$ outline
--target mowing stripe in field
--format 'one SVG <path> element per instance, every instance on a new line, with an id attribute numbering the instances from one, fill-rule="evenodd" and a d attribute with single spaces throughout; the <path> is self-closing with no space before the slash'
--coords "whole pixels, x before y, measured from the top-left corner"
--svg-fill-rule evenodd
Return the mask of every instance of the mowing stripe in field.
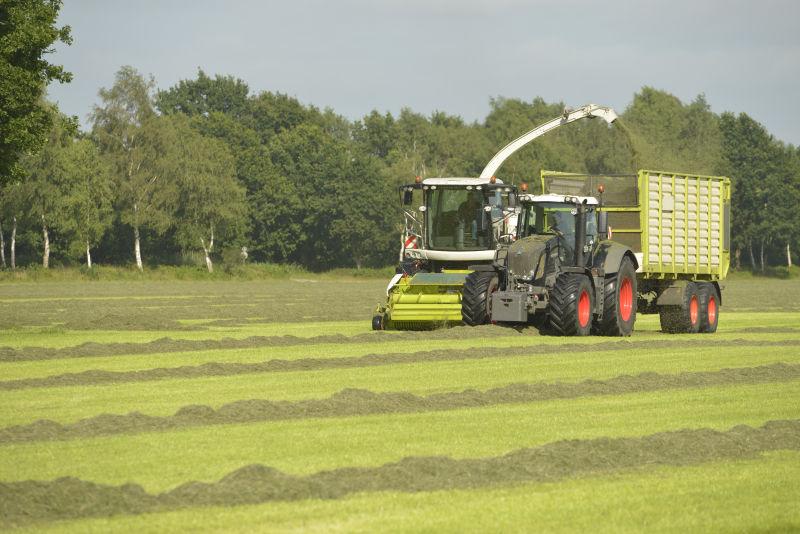
<path id="1" fill-rule="evenodd" d="M 189 482 L 162 494 L 148 494 L 141 486 L 130 484 L 112 487 L 75 479 L 0 483 L 0 517 L 9 526 L 29 522 L 32 517 L 42 520 L 56 520 L 79 517 L 161 511 L 194 506 L 226 506 L 267 502 L 277 500 L 336 499 L 358 492 L 394 491 L 413 492 L 472 488 L 523 482 L 548 482 L 576 476 L 613 473 L 639 467 L 693 465 L 726 459 L 750 458 L 767 451 L 800 450 L 800 420 L 770 421 L 761 427 L 739 426 L 724 432 L 707 429 L 673 431 L 635 438 L 599 439 L 576 441 L 561 441 L 534 448 L 523 449 L 498 457 L 457 460 L 445 457 L 408 458 L 378 467 L 357 469 L 345 468 L 296 477 L 262 465 L 251 465 L 238 469 L 214 483 Z M 74 506 L 79 498 L 82 506 Z"/>
<path id="2" fill-rule="evenodd" d="M 602 343 L 627 342 L 643 343 L 648 340 L 652 341 L 654 347 L 667 343 L 685 343 L 690 347 L 692 343 L 711 344 L 739 341 L 749 344 L 760 344 L 764 342 L 790 341 L 800 339 L 800 334 L 772 333 L 753 334 L 721 334 L 713 337 L 690 335 L 676 336 L 658 335 L 650 337 L 637 336 L 633 338 L 592 338 L 586 339 L 520 336 L 478 338 L 455 340 L 405 341 L 401 343 L 315 344 L 299 347 L 292 346 L 258 349 L 234 349 L 130 356 L 117 356 L 20 362 L 0 364 L 0 376 L 5 381 L 32 378 L 42 378 L 59 374 L 77 373 L 90 370 L 121 372 L 223 363 L 263 363 L 270 360 L 284 360 L 289 361 L 314 359 L 355 358 L 368 355 L 391 354 L 403 354 L 435 350 L 469 351 L 481 348 L 514 347 L 532 347 L 537 350 L 542 347 L 551 347 L 554 352 L 563 344 L 573 344 L 585 351 L 587 346 L 595 350 L 602 349 Z"/>
<path id="3" fill-rule="evenodd" d="M 196 507 L 169 512 L 103 517 L 35 524 L 19 532 L 67 532 L 104 534 L 111 531 L 193 533 L 203 531 L 243 533 L 257 532 L 325 532 L 336 529 L 354 532 L 515 532 L 523 528 L 546 532 L 638 533 L 726 532 L 790 532 L 800 527 L 800 508 L 796 506 L 800 488 L 800 451 L 776 451 L 763 453 L 754 459 L 723 460 L 688 466 L 651 467 L 601 476 L 586 476 L 545 483 L 534 482 L 472 489 L 409 493 L 389 492 L 367 492 L 340 499 L 312 499 L 251 505 Z"/>
<path id="4" fill-rule="evenodd" d="M 698 350 L 692 347 L 679 350 L 628 350 L 530 353 L 514 356 L 495 356 L 486 351 L 475 350 L 461 356 L 470 360 L 429 360 L 411 365 L 387 365 L 228 376 L 175 379 L 158 382 L 136 382 L 85 387 L 47 388 L 46 393 L 40 388 L 0 392 L 0 426 L 30 423 L 38 419 L 50 419 L 64 424 L 103 413 L 119 414 L 136 411 L 151 415 L 170 415 L 186 404 L 202 404 L 217 408 L 224 404 L 244 399 L 297 400 L 329 396 L 344 388 L 368 389 L 375 392 L 402 391 L 423 395 L 474 388 L 487 389 L 522 382 L 573 382 L 589 379 L 606 379 L 621 375 L 648 372 L 671 374 L 687 371 L 713 371 L 728 367 L 750 367 L 781 362 L 800 363 L 800 357 L 772 347 L 744 343 L 724 350 Z"/>
<path id="5" fill-rule="evenodd" d="M 94 369 L 81 372 L 30 378 L 0 381 L 0 391 L 7 391 L 36 388 L 94 385 L 214 376 L 232 376 L 259 373 L 283 372 L 307 370 L 352 368 L 437 361 L 478 359 L 479 358 L 574 352 L 586 346 L 585 344 L 564 343 L 559 345 L 541 345 L 537 347 L 495 347 L 472 351 L 453 349 L 415 353 L 395 353 L 354 357 L 326 358 L 303 358 L 291 361 L 283 360 L 271 360 L 254 363 L 233 363 L 213 362 L 192 366 L 168 367 L 129 371 L 110 371 Z M 598 342 L 591 345 L 593 350 L 602 351 L 616 350 L 635 351 L 653 351 L 691 347 L 698 351 L 713 348 L 734 347 L 749 344 L 743 339 L 721 340 L 704 337 L 689 340 L 631 341 L 614 341 Z M 761 341 L 754 346 L 771 347 L 777 351 L 785 350 L 793 353 L 800 352 L 800 338 L 781 341 Z"/>
<path id="6" fill-rule="evenodd" d="M 347 466 L 376 466 L 410 456 L 448 455 L 458 458 L 493 456 L 562 439 L 589 439 L 601 437 L 628 437 L 687 428 L 729 428 L 739 424 L 760 425 L 771 419 L 800 419 L 800 389 L 797 382 L 789 382 L 638 393 L 444 411 L 322 419 L 308 419 L 232 425 L 222 425 L 134 435 L 120 435 L 74 440 L 10 444 L 0 447 L 0 480 L 54 479 L 63 476 L 75 476 L 100 483 L 119 484 L 135 481 L 151 491 L 163 491 L 189 479 L 211 481 L 252 462 L 270 465 L 287 472 L 301 474 Z"/>
<path id="7" fill-rule="evenodd" d="M 187 427 L 310 418 L 320 418 L 433 411 L 483 407 L 501 404 L 540 402 L 555 399 L 570 399 L 587 396 L 614 395 L 663 390 L 791 381 L 800 380 L 800 365 L 779 363 L 766 366 L 702 372 L 686 372 L 675 375 L 665 375 L 649 372 L 635 376 L 625 375 L 603 381 L 587 380 L 573 384 L 561 383 L 515 384 L 485 391 L 470 390 L 434 394 L 424 397 L 405 392 L 376 393 L 371 391 L 353 389 L 343 390 L 328 398 L 296 401 L 272 401 L 260 399 L 243 400 L 224 405 L 217 409 L 202 405 L 183 406 L 172 416 L 150 416 L 135 412 L 124 415 L 103 414 L 65 425 L 51 420 L 40 420 L 32 424 L 0 428 L 0 443 L 62 439 L 73 439 L 123 433 L 127 434 L 178 429 Z"/>

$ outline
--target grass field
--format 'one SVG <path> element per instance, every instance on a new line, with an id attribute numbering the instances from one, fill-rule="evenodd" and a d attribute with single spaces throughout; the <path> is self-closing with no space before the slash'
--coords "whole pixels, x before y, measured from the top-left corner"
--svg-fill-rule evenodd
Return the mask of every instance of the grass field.
<path id="1" fill-rule="evenodd" d="M 369 331 L 369 318 L 385 287 L 385 279 L 301 274 L 262 281 L 90 281 L 44 280 L 0 283 L 0 528 L 86 532 L 127 531 L 530 531 L 759 531 L 800 530 L 800 281 L 737 277 L 725 284 L 719 331 L 713 335 L 668 335 L 660 333 L 657 316 L 639 316 L 633 337 L 565 339 L 496 326 L 409 333 Z"/>

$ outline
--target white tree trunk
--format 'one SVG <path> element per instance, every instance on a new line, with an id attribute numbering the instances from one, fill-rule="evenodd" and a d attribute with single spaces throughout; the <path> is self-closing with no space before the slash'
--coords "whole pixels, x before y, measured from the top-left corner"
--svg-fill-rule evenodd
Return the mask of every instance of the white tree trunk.
<path id="1" fill-rule="evenodd" d="M 143 266 L 141 257 L 140 244 L 140 235 L 138 226 L 134 226 L 134 236 L 135 244 L 134 242 L 135 250 L 135 256 L 137 268 L 141 271 L 143 271 Z"/>
<path id="2" fill-rule="evenodd" d="M 3 269 L 7 268 L 6 267 L 5 246 L 4 237 L 1 224 L 0 225 L 0 263 Z"/>
<path id="3" fill-rule="evenodd" d="M 213 264 L 211 259 L 210 254 L 213 248 L 214 240 L 214 228 L 212 224 L 211 228 L 210 239 L 207 247 L 204 238 L 200 238 L 201 243 L 205 256 L 205 260 L 207 267 L 209 273 L 213 273 Z"/>
<path id="4" fill-rule="evenodd" d="M 762 273 L 765 271 L 765 267 L 764 248 L 764 241 L 762 238 L 760 249 L 760 269 Z"/>
<path id="5" fill-rule="evenodd" d="M 787 266 L 791 268 L 793 266 L 791 254 L 790 244 L 791 243 L 787 242 L 786 246 Z"/>
<path id="6" fill-rule="evenodd" d="M 16 266 L 15 257 L 15 242 L 16 238 L 17 222 L 16 217 L 13 217 L 13 222 L 11 238 L 10 247 L 10 257 L 11 269 L 15 270 Z"/>
<path id="7" fill-rule="evenodd" d="M 86 247 L 86 252 L 87 266 L 90 270 L 92 267 L 92 263 L 90 249 L 90 245 L 88 241 L 87 240 Z"/>
<path id="8" fill-rule="evenodd" d="M 44 215 L 42 215 L 42 229 L 44 242 L 44 246 L 42 264 L 43 268 L 48 269 L 49 267 L 50 244 L 49 239 L 49 234 Z"/>
<path id="9" fill-rule="evenodd" d="M 751 266 L 751 270 L 754 271 L 756 270 L 756 264 L 754 256 L 753 247 L 752 241 L 749 241 L 748 244 L 749 253 Z"/>

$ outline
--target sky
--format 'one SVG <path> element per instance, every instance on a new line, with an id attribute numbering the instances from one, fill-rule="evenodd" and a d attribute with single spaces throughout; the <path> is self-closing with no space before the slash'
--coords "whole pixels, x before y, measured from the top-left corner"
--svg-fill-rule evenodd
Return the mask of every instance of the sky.
<path id="1" fill-rule="evenodd" d="M 78 116 L 85 126 L 100 87 L 111 87 L 116 70 L 127 64 L 154 76 L 159 87 L 166 89 L 180 80 L 195 78 L 199 67 L 209 74 L 232 75 L 245 81 L 254 93 L 266 90 L 289 94 L 304 102 L 357 120 L 374 109 L 395 114 L 404 106 L 425 114 L 438 110 L 480 122 L 487 116 L 491 98 L 502 97 L 531 100 L 537 96 L 574 107 L 592 102 L 623 111 L 643 85 L 665 90 L 688 102 L 703 93 L 714 111 L 745 112 L 766 126 L 778 139 L 800 146 L 800 108 L 795 100 L 800 93 L 800 0 L 541 1 L 499 0 L 261 0 L 65 0 L 58 23 L 72 26 L 73 45 L 57 45 L 49 60 L 63 65 L 75 75 L 71 84 L 51 84 L 48 95 L 68 114 Z"/>

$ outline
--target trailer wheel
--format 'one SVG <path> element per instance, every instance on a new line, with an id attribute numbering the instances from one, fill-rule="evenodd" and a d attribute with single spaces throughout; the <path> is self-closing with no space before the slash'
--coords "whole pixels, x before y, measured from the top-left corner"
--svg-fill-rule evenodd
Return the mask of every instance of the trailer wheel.
<path id="1" fill-rule="evenodd" d="M 634 328 L 637 309 L 637 281 L 633 264 L 629 258 L 625 257 L 622 261 L 618 272 L 605 278 L 603 318 L 595 324 L 595 332 L 601 335 L 612 336 L 630 336 Z"/>
<path id="2" fill-rule="evenodd" d="M 698 293 L 700 308 L 699 306 L 700 322 L 700 332 L 708 333 L 712 333 L 716 332 L 719 318 L 719 305 L 720 299 L 717 290 L 713 284 L 707 282 L 699 283 Z"/>
<path id="3" fill-rule="evenodd" d="M 701 298 L 698 291 L 698 284 L 690 282 L 685 286 L 681 305 L 673 306 L 662 306 L 659 311 L 661 327 L 663 332 L 668 333 L 696 333 L 700 331 L 701 321 L 701 313 L 700 306 Z"/>
<path id="4" fill-rule="evenodd" d="M 549 326 L 555 334 L 567 336 L 584 336 L 591 334 L 592 318 L 594 306 L 593 290 L 587 276 L 579 274 L 565 273 L 559 276 L 551 293 L 549 317 Z"/>
<path id="5" fill-rule="evenodd" d="M 489 323 L 491 319 L 491 294 L 497 290 L 499 282 L 497 273 L 490 271 L 474 271 L 467 276 L 462 293 L 462 319 L 464 323 L 470 326 L 474 326 Z"/>

